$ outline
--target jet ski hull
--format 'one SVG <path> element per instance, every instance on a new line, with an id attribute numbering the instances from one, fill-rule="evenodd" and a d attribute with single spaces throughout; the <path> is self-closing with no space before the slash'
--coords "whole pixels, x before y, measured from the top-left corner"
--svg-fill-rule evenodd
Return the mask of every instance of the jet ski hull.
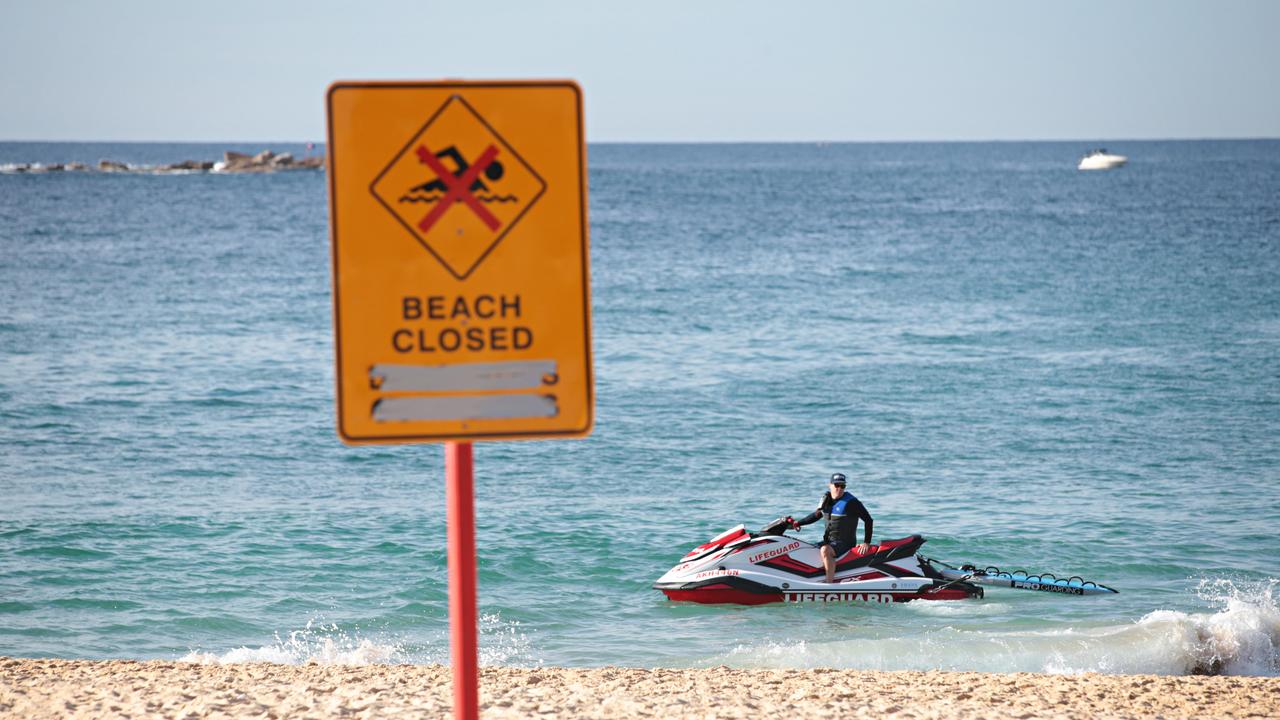
<path id="1" fill-rule="evenodd" d="M 690 590 L 670 589 L 661 590 L 669 600 L 679 602 L 693 602 L 705 604 L 723 604 L 758 605 L 776 603 L 830 603 L 875 605 L 907 602 L 915 600 L 962 600 L 976 597 L 971 592 L 958 588 L 937 587 L 926 590 L 907 592 L 890 591 L 872 592 L 843 590 L 838 583 L 829 585 L 827 590 L 774 591 L 758 593 L 734 588 L 722 584 Z"/>

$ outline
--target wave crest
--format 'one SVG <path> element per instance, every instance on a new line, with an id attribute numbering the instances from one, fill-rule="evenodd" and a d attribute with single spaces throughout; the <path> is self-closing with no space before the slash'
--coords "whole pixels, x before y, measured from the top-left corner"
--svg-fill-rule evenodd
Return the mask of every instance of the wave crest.
<path id="1" fill-rule="evenodd" d="M 219 654 L 193 650 L 179 660 L 201 664 L 231 664 L 265 662 L 296 665 L 305 664 L 340 665 L 390 664 L 404 661 L 402 647 L 396 643 L 380 643 L 348 634 L 335 624 L 326 625 L 308 621 L 303 629 L 290 632 L 285 639 L 275 632 L 275 643 L 254 648 L 241 647 Z"/>
<path id="2" fill-rule="evenodd" d="M 915 635 L 850 639 L 827 642 L 774 641 L 740 646 L 708 662 L 739 667 L 793 668 L 831 667 L 878 670 L 942 670 L 1004 672 L 1147 674 L 1174 675 L 1207 674 L 1280 676 L 1280 611 L 1275 594 L 1280 581 L 1247 582 L 1218 579 L 1202 581 L 1196 591 L 1200 600 L 1219 609 L 1215 612 L 1152 611 L 1130 624 L 1048 630 L 991 630 L 945 627 Z"/>
<path id="3" fill-rule="evenodd" d="M 264 662 L 295 665 L 443 664 L 449 662 L 449 642 L 447 631 L 436 632 L 425 645 L 412 648 L 405 642 L 379 637 L 370 638 L 347 632 L 334 623 L 326 624 L 311 620 L 302 629 L 289 632 L 285 637 L 275 632 L 273 643 L 253 648 L 244 646 L 220 653 L 192 649 L 179 661 L 213 665 Z M 480 665 L 524 666 L 528 667 L 541 665 L 531 640 L 518 621 L 505 620 L 497 613 L 486 613 L 478 618 L 479 660 Z"/>

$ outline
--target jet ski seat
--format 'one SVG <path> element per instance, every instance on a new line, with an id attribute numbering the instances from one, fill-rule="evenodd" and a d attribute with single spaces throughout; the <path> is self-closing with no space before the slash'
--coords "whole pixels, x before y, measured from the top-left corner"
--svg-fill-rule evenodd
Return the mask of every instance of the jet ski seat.
<path id="1" fill-rule="evenodd" d="M 838 570 L 844 570 L 874 563 L 882 563 L 914 555 L 917 549 L 923 544 L 924 540 L 922 536 L 917 534 L 904 538 L 884 541 L 877 545 L 872 545 L 862 552 L 856 545 L 836 560 Z"/>

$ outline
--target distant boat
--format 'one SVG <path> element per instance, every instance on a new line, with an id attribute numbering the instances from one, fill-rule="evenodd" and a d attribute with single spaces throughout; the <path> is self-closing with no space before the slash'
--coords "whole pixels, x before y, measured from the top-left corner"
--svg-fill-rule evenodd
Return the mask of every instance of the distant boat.
<path id="1" fill-rule="evenodd" d="M 1078 165 L 1078 170 L 1101 170 L 1110 169 L 1123 166 L 1127 163 L 1127 157 L 1120 155 L 1110 153 L 1104 148 L 1094 150 L 1082 157 Z"/>

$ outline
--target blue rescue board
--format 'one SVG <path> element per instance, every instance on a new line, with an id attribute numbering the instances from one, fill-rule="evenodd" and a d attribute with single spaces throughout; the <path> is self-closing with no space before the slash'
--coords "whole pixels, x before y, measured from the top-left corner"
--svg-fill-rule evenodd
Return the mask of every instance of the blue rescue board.
<path id="1" fill-rule="evenodd" d="M 1117 590 L 1079 577 L 1059 578 L 1049 573 L 1030 574 L 1024 571 L 1007 572 L 995 567 L 980 569 L 968 565 L 957 568 L 938 563 L 945 566 L 935 568 L 944 578 L 989 586 L 1079 596 L 1117 594 Z"/>

